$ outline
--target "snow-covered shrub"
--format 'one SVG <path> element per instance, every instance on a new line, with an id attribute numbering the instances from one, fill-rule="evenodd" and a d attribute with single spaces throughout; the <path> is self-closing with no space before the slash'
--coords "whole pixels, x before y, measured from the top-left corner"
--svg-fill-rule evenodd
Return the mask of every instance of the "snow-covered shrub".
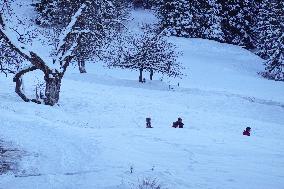
<path id="1" fill-rule="evenodd" d="M 134 186 L 136 187 L 132 189 L 166 189 L 162 187 L 162 186 L 156 178 L 145 178 L 141 180 L 138 180 L 138 182 L 137 186 Z"/>

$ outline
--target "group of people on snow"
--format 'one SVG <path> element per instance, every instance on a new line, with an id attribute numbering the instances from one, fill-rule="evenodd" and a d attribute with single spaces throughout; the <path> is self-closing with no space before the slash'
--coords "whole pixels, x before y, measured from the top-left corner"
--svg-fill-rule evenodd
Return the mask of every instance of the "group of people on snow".
<path id="1" fill-rule="evenodd" d="M 173 122 L 173 123 L 172 127 L 175 128 L 182 128 L 184 127 L 184 123 L 182 122 L 182 118 L 179 117 L 177 121 Z M 243 131 L 243 135 L 246 136 L 250 136 L 251 128 L 249 127 L 245 127 L 247 128 Z M 151 118 L 147 117 L 149 118 L 146 118 L 146 128 L 153 128 L 151 124 Z"/>
<path id="2" fill-rule="evenodd" d="M 173 123 L 172 127 L 177 128 L 183 128 L 184 124 L 182 121 L 183 120 L 179 117 L 177 121 L 173 122 Z M 146 128 L 153 128 L 151 125 L 151 118 L 146 118 Z"/>

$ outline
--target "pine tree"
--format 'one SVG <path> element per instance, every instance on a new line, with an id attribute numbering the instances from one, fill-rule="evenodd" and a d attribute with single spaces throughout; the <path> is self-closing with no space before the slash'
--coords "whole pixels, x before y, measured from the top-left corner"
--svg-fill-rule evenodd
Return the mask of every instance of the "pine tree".
<path id="1" fill-rule="evenodd" d="M 259 35 L 257 30 L 259 22 L 259 16 L 262 3 L 263 0 L 253 0 L 253 2 L 251 4 L 251 10 L 250 12 L 252 19 L 251 29 L 252 35 L 251 34 L 252 40 L 252 46 L 256 49 L 258 46 L 257 42 L 259 38 Z"/>
<path id="2" fill-rule="evenodd" d="M 218 0 L 219 2 L 222 6 L 222 12 L 223 16 L 222 23 L 222 30 L 224 33 L 225 42 L 237 45 L 243 46 L 247 48 L 252 48 L 253 41 L 252 37 L 253 33 L 251 29 L 253 24 L 252 6 L 254 1 L 252 0 L 233 0 L 229 1 L 225 0 Z"/>
<path id="3" fill-rule="evenodd" d="M 168 0 L 164 0 L 164 1 L 160 9 L 161 23 L 162 30 L 163 29 L 167 28 L 170 34 L 173 35 L 183 37 L 191 37 L 193 36 L 193 32 L 195 27 L 193 23 L 192 15 L 190 12 L 190 5 L 188 0 L 182 0 L 176 1 Z"/>
<path id="4" fill-rule="evenodd" d="M 284 2 L 280 0 L 263 0 L 262 4 L 260 8 L 257 27 L 257 33 L 258 37 L 257 44 L 259 51 L 259 55 L 264 58 L 267 59 L 265 71 L 263 74 L 265 77 L 276 80 L 284 80 Z"/>
<path id="5" fill-rule="evenodd" d="M 221 4 L 216 1 L 218 0 L 209 0 L 210 10 L 209 8 L 208 15 L 208 19 L 209 26 L 205 32 L 205 38 L 216 40 L 222 42 L 224 41 L 224 32 L 223 34 L 221 23 L 222 23 L 221 8 L 222 8 Z"/>
<path id="6" fill-rule="evenodd" d="M 192 32 L 190 35 L 190 37 L 195 37 L 204 38 L 204 33 L 207 27 L 207 25 L 204 13 L 206 10 L 208 5 L 206 1 L 207 0 L 200 0 L 202 1 L 196 0 L 189 0 L 188 2 L 189 6 L 189 10 L 188 10 L 192 15 L 192 23 L 194 23 L 193 27 L 192 28 Z"/>
<path id="7" fill-rule="evenodd" d="M 221 27 L 221 5 L 215 0 L 180 0 L 178 1 L 164 0 L 160 12 L 162 23 L 161 22 L 162 28 L 170 28 L 170 34 L 173 35 L 183 37 L 194 37 L 210 39 L 214 39 L 218 41 L 223 41 L 223 33 Z"/>
<path id="8" fill-rule="evenodd" d="M 224 36 L 221 26 L 221 20 L 222 22 L 221 13 L 221 5 L 215 0 L 192 0 L 191 2 L 190 11 L 192 12 L 193 16 L 193 22 L 195 23 L 194 36 L 206 39 L 213 39 L 219 41 L 223 41 L 223 34 Z"/>
<path id="9" fill-rule="evenodd" d="M 268 78 L 273 79 L 277 81 L 284 81 L 284 34 L 282 31 L 282 34 L 278 39 L 273 45 L 274 50 L 274 54 L 269 58 L 265 65 L 266 65 L 265 71 L 263 74 L 263 76 Z"/>

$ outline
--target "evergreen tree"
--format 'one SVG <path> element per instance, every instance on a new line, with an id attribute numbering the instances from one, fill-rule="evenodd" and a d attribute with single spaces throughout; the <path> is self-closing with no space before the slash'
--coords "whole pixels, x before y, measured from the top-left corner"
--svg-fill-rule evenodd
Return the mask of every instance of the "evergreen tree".
<path id="1" fill-rule="evenodd" d="M 193 22 L 195 23 L 194 36 L 195 37 L 197 37 L 207 39 L 213 39 L 219 41 L 223 41 L 223 34 L 221 26 L 221 5 L 215 0 L 192 0 L 190 3 L 190 12 L 192 13 L 193 17 Z"/>
<path id="2" fill-rule="evenodd" d="M 265 71 L 263 74 L 265 77 L 276 80 L 284 80 L 284 2 L 280 0 L 263 0 L 262 4 L 260 8 L 257 27 L 257 33 L 258 37 L 257 44 L 259 51 L 259 55 L 263 58 L 267 59 Z"/>
<path id="3" fill-rule="evenodd" d="M 224 33 L 225 42 L 238 45 L 243 46 L 247 48 L 252 48 L 253 41 L 252 37 L 253 33 L 252 29 L 253 21 L 253 16 L 252 12 L 253 4 L 254 0 L 233 0 L 229 1 L 225 0 L 218 0 L 219 2 L 222 6 L 222 13 L 223 17 L 222 22 L 222 30 Z"/>
<path id="4" fill-rule="evenodd" d="M 204 0 L 198 1 L 200 0 L 188 0 L 187 2 L 189 5 L 189 10 L 186 11 L 189 11 L 191 13 L 192 17 L 192 23 L 194 23 L 190 37 L 198 37 L 202 38 L 204 37 L 204 33 L 207 27 L 207 25 L 204 13 L 207 11 L 205 11 L 208 7 L 208 3 Z"/>
<path id="5" fill-rule="evenodd" d="M 176 1 L 168 0 L 164 0 L 159 12 L 161 17 L 161 25 L 162 29 L 168 28 L 169 34 L 177 36 L 186 37 L 192 37 L 194 32 L 193 32 L 195 27 L 193 23 L 193 17 L 191 13 L 190 12 L 190 5 L 188 0 L 182 0 Z"/>
<path id="6" fill-rule="evenodd" d="M 162 1 L 158 0 L 132 0 L 132 5 L 133 3 L 134 8 L 141 8 L 150 9 L 158 5 L 160 5 L 158 4 Z"/>
<path id="7" fill-rule="evenodd" d="M 257 31 L 258 26 L 259 22 L 259 16 L 262 3 L 263 0 L 253 0 L 251 4 L 251 8 L 250 13 L 252 18 L 251 29 L 252 35 L 251 33 L 252 42 L 252 46 L 256 49 L 258 47 L 257 43 L 259 36 L 258 32 Z"/>
<path id="8" fill-rule="evenodd" d="M 279 81 L 284 81 L 284 34 L 282 31 L 282 34 L 273 45 L 274 50 L 273 50 L 274 52 L 270 58 L 269 56 L 269 58 L 265 65 L 266 65 L 265 71 L 263 74 L 264 78 L 265 77 Z"/>
<path id="9" fill-rule="evenodd" d="M 204 35 L 205 33 L 205 38 L 209 39 L 213 39 L 222 42 L 224 39 L 224 32 L 223 34 L 221 23 L 222 23 L 221 8 L 222 8 L 221 4 L 216 1 L 218 0 L 208 0 L 209 5 L 209 9 L 206 13 L 206 18 L 208 25 L 208 26 L 205 30 Z"/>
<path id="10" fill-rule="evenodd" d="M 223 41 L 223 33 L 221 27 L 221 5 L 215 0 L 180 0 L 178 1 L 164 0 L 160 11 L 162 28 L 170 28 L 170 34 L 172 35 L 184 37 L 196 37 L 210 39 L 214 39 L 219 41 Z"/>

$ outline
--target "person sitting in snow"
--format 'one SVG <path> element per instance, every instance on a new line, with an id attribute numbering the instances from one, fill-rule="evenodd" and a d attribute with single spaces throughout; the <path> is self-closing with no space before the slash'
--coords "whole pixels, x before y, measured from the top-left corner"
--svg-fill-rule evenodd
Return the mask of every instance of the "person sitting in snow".
<path id="1" fill-rule="evenodd" d="M 182 120 L 183 119 L 179 118 L 178 119 L 175 123 L 174 121 L 172 127 L 177 128 L 183 128 L 184 124 L 183 122 L 182 124 Z"/>
<path id="2" fill-rule="evenodd" d="M 146 128 L 153 128 L 151 125 L 151 118 L 146 118 Z"/>
<path id="3" fill-rule="evenodd" d="M 250 135 L 251 128 L 249 127 L 245 127 L 247 128 L 243 131 L 243 135 L 247 136 L 251 136 Z"/>

